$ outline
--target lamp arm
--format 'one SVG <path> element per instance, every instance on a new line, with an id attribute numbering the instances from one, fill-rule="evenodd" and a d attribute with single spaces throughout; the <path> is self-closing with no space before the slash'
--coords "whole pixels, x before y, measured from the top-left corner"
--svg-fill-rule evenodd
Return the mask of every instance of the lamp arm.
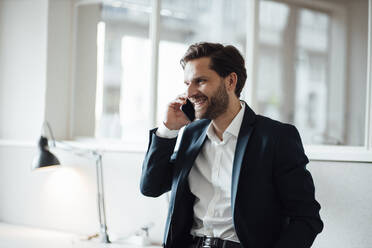
<path id="1" fill-rule="evenodd" d="M 81 147 L 74 146 L 62 141 L 58 141 L 54 140 L 54 145 L 52 144 L 54 148 L 55 148 L 69 152 L 73 153 L 75 155 L 82 157 L 88 158 L 92 158 L 96 159 L 96 157 L 99 153 L 100 154 L 97 150 L 81 148 Z"/>
<path id="2" fill-rule="evenodd" d="M 98 213 L 99 217 L 100 229 L 101 241 L 105 243 L 110 243 L 109 237 L 107 231 L 106 216 L 105 211 L 104 190 L 103 174 L 102 161 L 102 155 L 97 153 L 96 166 L 97 186 L 97 193 Z"/>
<path id="3" fill-rule="evenodd" d="M 102 163 L 102 154 L 96 150 L 86 149 L 78 147 L 72 146 L 64 142 L 60 141 L 54 141 L 54 147 L 63 150 L 70 152 L 78 156 L 83 157 L 95 158 L 96 168 L 96 172 L 97 194 L 97 203 L 100 231 L 101 242 L 106 243 L 110 243 L 109 237 L 107 231 L 106 216 L 105 211 L 104 188 L 104 181 Z"/>
<path id="4" fill-rule="evenodd" d="M 40 133 L 45 134 L 45 132 L 43 131 L 48 130 L 50 136 L 52 140 L 52 146 L 54 147 L 56 146 L 55 142 L 56 144 L 56 141 L 54 137 L 52 129 L 48 121 L 44 121 L 43 124 L 42 128 L 42 132 Z"/>
<path id="5" fill-rule="evenodd" d="M 50 146 L 56 148 L 70 152 L 78 156 L 85 157 L 96 157 L 97 152 L 96 150 L 86 149 L 70 145 L 65 142 L 61 141 L 57 141 L 54 136 L 52 129 L 48 121 L 44 121 L 43 123 L 42 130 L 42 134 L 46 135 L 45 130 L 47 130 L 49 134 L 51 139 L 51 143 Z"/>
<path id="6" fill-rule="evenodd" d="M 42 134 L 46 135 L 44 131 L 47 129 L 52 140 L 51 147 L 67 151 L 81 157 L 87 157 L 95 159 L 96 167 L 97 196 L 98 215 L 99 219 L 100 229 L 101 242 L 106 243 L 110 243 L 109 237 L 107 231 L 104 195 L 103 169 L 102 166 L 102 155 L 99 151 L 91 149 L 86 149 L 70 145 L 65 142 L 60 141 L 56 141 L 53 134 L 52 129 L 50 125 L 47 121 L 44 121 L 42 129 Z"/>

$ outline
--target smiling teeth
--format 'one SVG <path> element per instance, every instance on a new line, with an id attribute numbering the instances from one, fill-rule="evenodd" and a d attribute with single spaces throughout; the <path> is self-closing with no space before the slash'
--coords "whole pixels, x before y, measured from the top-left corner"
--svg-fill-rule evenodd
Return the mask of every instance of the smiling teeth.
<path id="1" fill-rule="evenodd" d="M 204 103 L 206 100 L 207 99 L 199 99 L 194 102 L 195 105 L 198 104 Z"/>

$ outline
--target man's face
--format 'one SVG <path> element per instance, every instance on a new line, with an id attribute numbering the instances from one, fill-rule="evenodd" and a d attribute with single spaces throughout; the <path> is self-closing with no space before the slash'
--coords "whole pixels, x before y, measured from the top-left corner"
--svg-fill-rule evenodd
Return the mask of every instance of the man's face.
<path id="1" fill-rule="evenodd" d="M 187 63 L 184 70 L 184 78 L 187 88 L 186 92 L 189 99 L 193 104 L 195 109 L 195 115 L 197 119 L 215 119 L 226 111 L 229 103 L 229 97 L 225 85 L 224 78 L 220 77 L 215 71 L 209 68 L 210 58 L 202 57 L 204 58 L 195 59 L 188 62 Z"/>

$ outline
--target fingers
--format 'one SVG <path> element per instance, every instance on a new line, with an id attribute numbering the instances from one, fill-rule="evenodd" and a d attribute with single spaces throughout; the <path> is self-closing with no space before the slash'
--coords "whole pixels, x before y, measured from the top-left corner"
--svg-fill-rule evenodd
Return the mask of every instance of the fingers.
<path id="1" fill-rule="evenodd" d="M 179 94 L 175 100 L 183 105 L 184 104 L 186 103 L 187 99 L 186 95 L 185 94 L 181 94 L 180 96 Z"/>
<path id="2" fill-rule="evenodd" d="M 165 117 L 163 122 L 169 129 L 174 130 L 178 130 L 190 122 L 184 113 L 182 112 L 181 107 L 182 105 L 186 104 L 187 98 L 185 94 L 184 94 L 177 96 L 174 100 L 168 103 L 168 108 L 166 112 Z"/>
<path id="3" fill-rule="evenodd" d="M 175 111 L 179 110 L 181 105 L 183 105 L 177 102 L 173 102 L 169 104 L 169 108 L 173 109 Z"/>
<path id="4" fill-rule="evenodd" d="M 175 110 L 179 110 L 182 105 L 186 104 L 187 97 L 184 95 L 181 95 L 177 96 L 177 98 L 170 102 L 168 106 L 174 109 Z"/>
<path id="5" fill-rule="evenodd" d="M 177 99 L 180 99 L 186 101 L 187 99 L 187 97 L 185 93 L 179 95 L 178 94 Z"/>

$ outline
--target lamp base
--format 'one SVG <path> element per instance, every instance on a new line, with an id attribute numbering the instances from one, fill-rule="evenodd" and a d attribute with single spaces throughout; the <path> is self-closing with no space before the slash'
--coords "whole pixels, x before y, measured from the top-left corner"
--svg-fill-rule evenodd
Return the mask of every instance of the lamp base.
<path id="1" fill-rule="evenodd" d="M 100 242 L 103 243 L 111 243 L 111 242 L 107 233 L 100 233 L 99 237 L 100 235 Z"/>
<path id="2" fill-rule="evenodd" d="M 88 240 L 86 241 L 92 240 L 96 240 L 96 242 L 105 243 L 111 243 L 111 242 L 107 233 L 95 233 L 95 234 L 87 236 L 87 237 L 85 236 L 81 237 L 81 240 Z"/>

